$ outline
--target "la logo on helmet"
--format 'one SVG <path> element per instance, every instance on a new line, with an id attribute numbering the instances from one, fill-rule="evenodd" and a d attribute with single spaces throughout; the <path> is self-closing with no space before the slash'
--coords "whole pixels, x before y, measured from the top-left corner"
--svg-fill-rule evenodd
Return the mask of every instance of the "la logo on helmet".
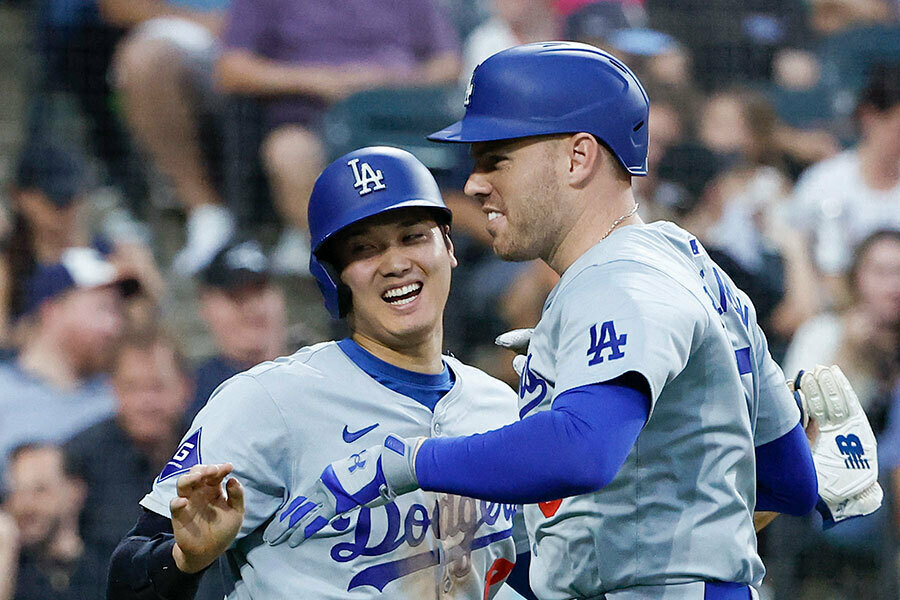
<path id="1" fill-rule="evenodd" d="M 359 188 L 359 195 L 361 196 L 374 191 L 386 189 L 383 179 L 383 175 L 381 170 L 373 170 L 369 164 L 365 162 L 359 165 L 359 157 L 351 160 L 346 164 L 352 168 L 355 181 L 353 188 Z M 373 187 L 368 186 L 373 185 Z"/>

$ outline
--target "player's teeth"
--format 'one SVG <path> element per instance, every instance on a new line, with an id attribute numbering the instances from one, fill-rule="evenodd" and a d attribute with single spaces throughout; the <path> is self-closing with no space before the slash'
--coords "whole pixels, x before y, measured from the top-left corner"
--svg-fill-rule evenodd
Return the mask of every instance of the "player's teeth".
<path id="1" fill-rule="evenodd" d="M 492 211 L 487 214 L 488 221 L 492 221 L 493 220 L 502 215 L 500 214 L 502 213 Z"/>
<path id="2" fill-rule="evenodd" d="M 387 299 L 402 296 L 414 292 L 421 288 L 421 283 L 413 283 L 397 288 L 389 290 L 383 294 L 383 298 Z"/>
<path id="3" fill-rule="evenodd" d="M 416 296 L 411 296 L 411 297 L 391 302 L 392 305 L 397 306 L 401 306 L 409 303 L 415 300 Z"/>

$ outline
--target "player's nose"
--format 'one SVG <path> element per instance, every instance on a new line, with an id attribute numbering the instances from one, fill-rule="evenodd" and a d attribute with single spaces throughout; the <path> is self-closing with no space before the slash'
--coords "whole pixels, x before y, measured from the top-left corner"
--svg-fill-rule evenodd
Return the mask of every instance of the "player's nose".
<path id="1" fill-rule="evenodd" d="M 480 200 L 486 198 L 490 195 L 492 188 L 485 175 L 477 172 L 474 172 L 469 175 L 464 187 L 464 192 L 466 195 Z"/>
<path id="2" fill-rule="evenodd" d="M 401 276 L 407 273 L 412 267 L 412 261 L 408 255 L 404 247 L 397 245 L 392 245 L 385 250 L 382 254 L 379 269 L 382 275 L 386 277 L 395 276 Z"/>

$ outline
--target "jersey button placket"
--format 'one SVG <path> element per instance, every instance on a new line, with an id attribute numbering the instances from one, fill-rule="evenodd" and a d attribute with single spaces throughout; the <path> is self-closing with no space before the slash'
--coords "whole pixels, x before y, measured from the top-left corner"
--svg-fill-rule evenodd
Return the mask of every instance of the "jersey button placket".
<path id="1" fill-rule="evenodd" d="M 436 422 L 433 426 L 433 432 L 435 436 L 435 437 L 439 437 L 441 434 L 442 428 L 440 423 Z"/>

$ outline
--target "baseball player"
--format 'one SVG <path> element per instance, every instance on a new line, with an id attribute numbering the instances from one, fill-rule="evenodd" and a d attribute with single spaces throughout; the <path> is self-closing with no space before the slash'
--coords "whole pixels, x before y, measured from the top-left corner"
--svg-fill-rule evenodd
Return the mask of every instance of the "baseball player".
<path id="1" fill-rule="evenodd" d="M 771 359 L 751 301 L 709 257 L 696 238 L 670 222 L 644 224 L 638 215 L 630 178 L 646 174 L 648 99 L 636 76 L 616 58 L 589 45 L 554 42 L 519 46 L 493 55 L 475 70 L 466 97 L 465 118 L 430 137 L 436 141 L 470 143 L 475 165 L 464 190 L 481 201 L 495 252 L 507 260 L 542 259 L 561 276 L 527 345 L 519 388 L 519 422 L 480 435 L 434 439 L 393 435 L 362 453 L 369 467 L 350 472 L 351 460 L 333 461 L 313 487 L 297 489 L 295 499 L 306 514 L 294 527 L 277 518 L 263 535 L 272 544 L 299 543 L 323 524 L 357 506 L 374 506 L 414 489 L 437 490 L 496 501 L 523 503 L 531 549 L 531 587 L 544 600 L 582 598 L 680 600 L 752 598 L 765 573 L 756 549 L 754 510 L 802 515 L 812 510 L 820 497 L 828 522 L 873 511 L 880 502 L 872 432 L 839 370 L 819 368 L 799 380 L 798 398 L 820 422 L 814 461 L 797 406 L 778 366 Z"/>
<path id="2" fill-rule="evenodd" d="M 351 472 L 370 467 L 361 452 L 389 431 L 408 437 L 442 437 L 480 432 L 515 421 L 515 394 L 504 384 L 442 353 L 442 314 L 456 261 L 449 236 L 450 214 L 429 171 L 407 151 L 376 146 L 356 151 L 336 160 L 318 177 L 308 209 L 314 255 L 310 264 L 332 316 L 345 318 L 352 336 L 302 349 L 292 355 L 259 365 L 227 381 L 217 389 L 142 502 L 145 514 L 112 556 L 109 584 L 110 599 L 191 599 L 200 573 L 221 555 L 228 599 L 303 598 L 317 600 L 355 598 L 439 599 L 492 599 L 512 569 L 516 556 L 512 522 L 515 505 L 419 491 L 331 522 L 300 548 L 264 544 L 263 528 L 281 508 L 280 522 L 293 526 L 304 514 L 290 490 L 310 486 L 320 475 L 322 464 L 352 454 Z"/>

